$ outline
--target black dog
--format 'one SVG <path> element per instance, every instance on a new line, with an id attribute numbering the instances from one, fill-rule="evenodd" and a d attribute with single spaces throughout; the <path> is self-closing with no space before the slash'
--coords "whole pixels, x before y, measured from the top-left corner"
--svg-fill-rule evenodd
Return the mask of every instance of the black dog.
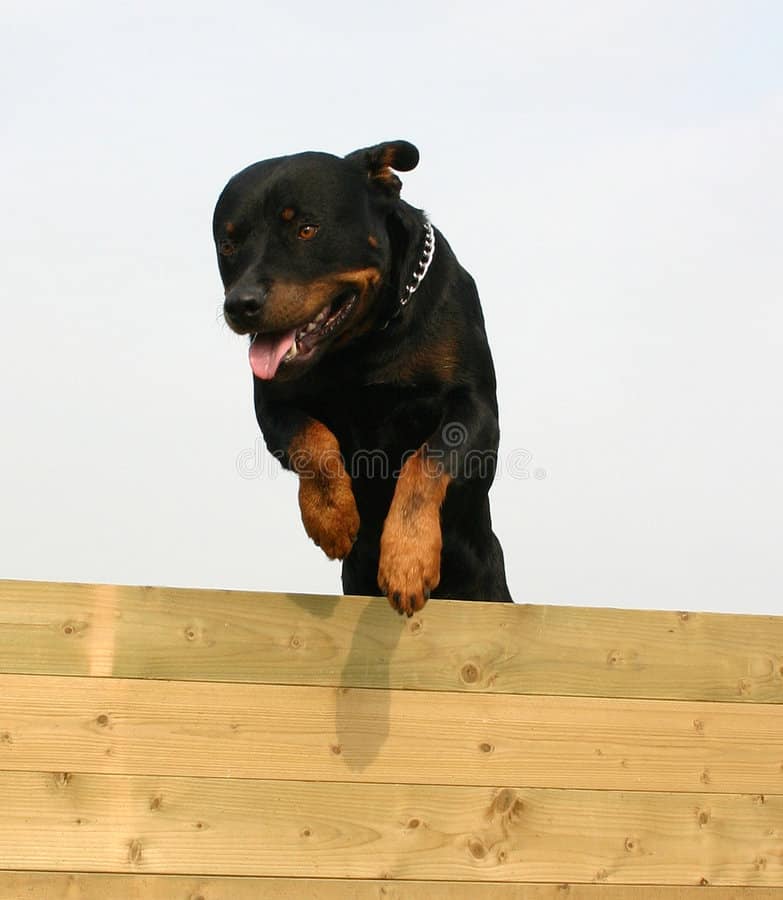
<path id="1" fill-rule="evenodd" d="M 401 182 L 392 170 L 409 171 L 419 162 L 416 147 L 398 140 L 354 152 L 344 158 L 313 152 L 257 162 L 231 179 L 218 200 L 213 226 L 225 296 L 224 316 L 234 332 L 251 335 L 250 361 L 254 376 L 256 415 L 269 450 L 300 477 L 299 502 L 306 531 L 330 558 L 341 558 L 344 593 L 374 595 L 379 585 L 397 611 L 411 615 L 433 596 L 510 602 L 501 548 L 491 526 L 488 492 L 494 476 L 499 435 L 495 376 L 476 287 L 439 232 L 432 228 L 424 214 L 400 199 Z"/>

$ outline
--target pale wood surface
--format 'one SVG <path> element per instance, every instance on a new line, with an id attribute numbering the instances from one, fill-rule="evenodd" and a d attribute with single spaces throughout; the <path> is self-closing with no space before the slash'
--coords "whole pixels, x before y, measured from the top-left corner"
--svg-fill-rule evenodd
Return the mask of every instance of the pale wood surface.
<path id="1" fill-rule="evenodd" d="M 491 900 L 783 900 L 783 618 L 433 602 L 411 620 L 398 619 L 383 600 L 0 581 L 0 900 L 295 900 Z"/>
<path id="2" fill-rule="evenodd" d="M 630 886 L 563 884 L 522 884 L 345 880 L 256 878 L 198 878 L 183 876 L 140 876 L 14 872 L 0 873 L 0 900 L 780 900 L 781 891 L 774 888 Z"/>
<path id="3" fill-rule="evenodd" d="M 44 770 L 58 768 L 81 772 L 405 783 L 486 785 L 511 784 L 539 787 L 715 792 L 783 793 L 783 705 L 545 697 L 267 685 L 150 681 L 97 678 L 0 675 L 0 769 Z"/>
<path id="4" fill-rule="evenodd" d="M 0 820 L 0 858 L 5 868 L 114 872 L 441 880 L 713 885 L 783 886 L 783 797 L 592 791 L 561 791 L 501 788 L 258 781 L 16 772 L 0 774 L 3 811 Z"/>
<path id="5" fill-rule="evenodd" d="M 92 675 L 484 692 L 783 703 L 783 617 L 773 617 L 433 602 L 411 620 L 400 619 L 379 599 L 0 581 L 0 671 L 10 673 Z"/>

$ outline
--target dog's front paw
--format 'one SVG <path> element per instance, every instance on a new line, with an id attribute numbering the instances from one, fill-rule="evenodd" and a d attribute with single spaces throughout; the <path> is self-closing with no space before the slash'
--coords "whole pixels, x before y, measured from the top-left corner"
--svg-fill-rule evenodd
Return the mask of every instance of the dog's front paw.
<path id="1" fill-rule="evenodd" d="M 344 471 L 339 474 L 300 478 L 299 501 L 302 518 L 306 532 L 330 559 L 343 559 L 350 553 L 358 533 L 360 521 L 351 485 L 350 477 Z"/>
<path id="2" fill-rule="evenodd" d="M 440 580 L 440 566 L 442 539 L 438 513 L 436 508 L 433 515 L 421 518 L 413 528 L 407 523 L 390 518 L 386 523 L 381 539 L 378 584 L 396 612 L 410 616 L 422 609 Z"/>

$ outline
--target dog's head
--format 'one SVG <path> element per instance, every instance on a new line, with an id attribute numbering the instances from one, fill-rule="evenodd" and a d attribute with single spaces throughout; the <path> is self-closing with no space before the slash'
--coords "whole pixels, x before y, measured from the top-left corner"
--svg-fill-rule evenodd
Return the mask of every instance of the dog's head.
<path id="1" fill-rule="evenodd" d="M 405 141 L 395 141 L 356 151 L 344 158 L 311 152 L 257 162 L 230 179 L 217 202 L 212 228 L 225 292 L 224 315 L 230 327 L 239 334 L 251 334 L 250 361 L 255 376 L 264 380 L 297 378 L 326 353 L 372 328 L 380 313 L 378 300 L 392 266 L 393 248 L 387 220 L 400 204 L 400 180 L 393 172 L 413 170 L 420 158 L 416 148 Z"/>

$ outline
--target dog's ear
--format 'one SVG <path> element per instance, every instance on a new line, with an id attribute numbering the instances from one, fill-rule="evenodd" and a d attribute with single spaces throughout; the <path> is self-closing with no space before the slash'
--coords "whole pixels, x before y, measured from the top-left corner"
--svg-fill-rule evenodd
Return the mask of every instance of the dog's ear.
<path id="1" fill-rule="evenodd" d="M 384 143 L 352 152 L 345 157 L 348 161 L 355 163 L 365 172 L 372 183 L 386 193 L 398 197 L 403 184 L 393 170 L 402 171 L 409 171 L 415 168 L 419 160 L 419 153 L 417 148 L 407 141 L 399 140 Z"/>

